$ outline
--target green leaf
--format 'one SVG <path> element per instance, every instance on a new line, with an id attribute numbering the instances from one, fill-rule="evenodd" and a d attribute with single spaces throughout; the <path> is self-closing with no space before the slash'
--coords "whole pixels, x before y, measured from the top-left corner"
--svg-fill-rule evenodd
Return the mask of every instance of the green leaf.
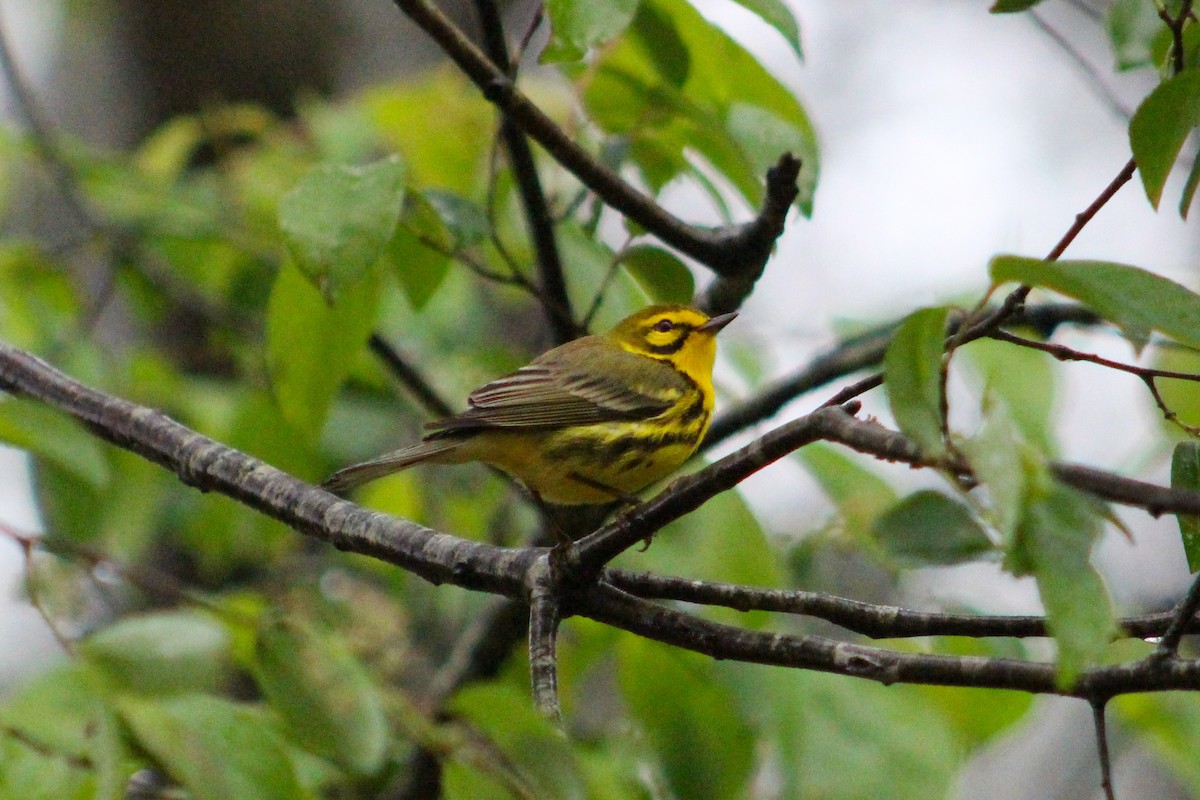
<path id="1" fill-rule="evenodd" d="M 1192 203 L 1195 197 L 1198 188 L 1200 188 L 1200 158 L 1193 159 L 1180 200 L 1178 208 L 1181 218 L 1186 220 Z"/>
<path id="2" fill-rule="evenodd" d="M 816 135 L 808 116 L 791 91 L 782 86 L 748 51 L 682 0 L 644 0 L 627 36 L 606 51 L 584 93 L 590 113 L 604 131 L 628 139 L 629 156 L 655 191 L 672 180 L 710 168 L 735 187 L 747 202 L 756 207 L 762 200 L 763 170 L 788 150 L 803 160 L 796 203 L 803 213 L 810 214 L 818 169 Z M 755 113 L 765 122 L 761 131 L 751 124 Z"/>
<path id="3" fill-rule="evenodd" d="M 803 54 L 799 28 L 795 16 L 789 7 L 781 0 L 733 0 L 738 4 L 760 17 L 766 23 L 777 30 L 792 47 L 798 58 L 803 59 Z"/>
<path id="4" fill-rule="evenodd" d="M 0 441 L 29 452 L 52 463 L 65 472 L 94 488 L 106 487 L 112 475 L 103 444 L 73 419 L 37 401 L 5 395 L 0 400 Z"/>
<path id="5" fill-rule="evenodd" d="M 619 686 L 630 712 L 644 730 L 673 796 L 693 800 L 721 800 L 742 796 L 753 767 L 755 735 L 740 713 L 732 692 L 718 679 L 716 668 L 712 660 L 629 635 L 622 638 L 617 650 Z"/>
<path id="6" fill-rule="evenodd" d="M 948 311 L 947 307 L 933 307 L 914 312 L 901 323 L 885 354 L 883 365 L 889 405 L 900 429 L 919 446 L 925 455 L 935 457 L 944 452 L 943 426 L 942 364 Z"/>
<path id="7" fill-rule="evenodd" d="M 331 305 L 349 287 L 360 282 L 380 257 L 392 237 L 401 213 L 404 197 L 405 169 L 399 159 L 394 156 L 364 166 L 322 164 L 312 168 L 282 200 L 279 209 L 279 223 L 289 252 L 302 273 L 314 283 Z"/>
<path id="8" fill-rule="evenodd" d="M 246 707 L 212 696 L 190 693 L 155 702 L 131 695 L 117 699 L 118 712 L 140 746 L 150 753 L 171 777 L 188 789 L 195 800 L 295 800 L 303 796 L 284 744 L 263 718 Z"/>
<path id="9" fill-rule="evenodd" d="M 977 434 L 959 446 L 967 457 L 976 477 L 987 489 L 989 504 L 987 518 L 1004 538 L 1006 550 L 1011 546 L 1024 509 L 1025 491 L 1030 469 L 1035 469 L 1042 459 L 1025 443 L 1004 402 L 994 395 L 988 395 L 983 406 L 983 424 Z"/>
<path id="10" fill-rule="evenodd" d="M 404 293 L 412 307 L 419 311 L 427 305 L 443 282 L 449 271 L 451 259 L 448 253 L 458 248 L 457 236 L 445 225 L 438 209 L 422 193 L 409 193 L 400 222 L 387 250 L 387 255 Z"/>
<path id="11" fill-rule="evenodd" d="M 990 13 L 996 14 L 1021 12 L 1027 10 L 1040 3 L 1042 0 L 996 0 L 989 9 Z"/>
<path id="12" fill-rule="evenodd" d="M 1171 472 L 1171 484 L 1173 488 L 1189 489 L 1194 491 L 1200 489 L 1200 443 L 1193 441 L 1185 441 L 1177 444 L 1173 450 Z M 1200 516 L 1183 514 L 1176 514 L 1183 546 L 1187 560 L 1189 571 L 1193 573 L 1200 571 Z"/>
<path id="13" fill-rule="evenodd" d="M 1145 341 L 1153 329 L 1194 347 L 1200 347 L 1200 296 L 1172 280 L 1133 266 L 1103 261 L 1051 261 L 1003 255 L 991 259 L 990 276 L 996 284 L 1011 281 L 1043 287 L 1078 300 L 1120 327 L 1135 341 Z"/>
<path id="14" fill-rule="evenodd" d="M 955 735 L 947 715 L 924 698 L 918 686 L 885 686 L 834 675 L 798 670 L 765 669 L 756 671 L 751 679 L 764 716 L 758 747 L 768 748 L 770 763 L 777 766 L 781 786 L 773 796 L 784 798 L 837 798 L 905 800 L 925 800 L 953 796 L 952 786 L 965 755 L 963 744 Z"/>
<path id="15" fill-rule="evenodd" d="M 502 754 L 504 767 L 512 771 L 509 781 L 527 787 L 528 797 L 582 800 L 585 796 L 582 777 L 571 746 L 559 730 L 534 710 L 527 693 L 508 686 L 477 684 L 457 692 L 449 704 L 451 712 L 457 717 L 467 720 L 487 738 L 489 744 Z M 515 796 L 506 792 L 502 797 Z"/>
<path id="16" fill-rule="evenodd" d="M 874 530 L 876 536 L 888 553 L 901 564 L 910 566 L 951 565 L 973 560 L 993 550 L 991 539 L 964 505 L 939 492 L 924 490 L 913 493 L 875 521 Z"/>
<path id="17" fill-rule="evenodd" d="M 632 20 L 641 0 L 547 0 L 544 7 L 551 24 L 551 38 L 541 56 L 543 62 L 575 61 L 581 59 L 592 47 L 606 43 L 622 33 Z"/>
<path id="18" fill-rule="evenodd" d="M 348 373 L 353 356 L 364 344 L 374 326 L 378 297 L 378 279 L 372 276 L 349 287 L 332 307 L 327 303 L 292 264 L 283 264 L 276 279 L 267 308 L 267 362 L 275 400 L 284 418 L 314 438 L 320 430 L 333 397 Z"/>
<path id="19" fill-rule="evenodd" d="M 694 277 L 685 264 L 674 253 L 649 245 L 638 245 L 628 249 L 621 255 L 621 263 L 633 278 L 646 292 L 654 302 L 687 303 L 692 300 L 694 293 Z"/>
<path id="20" fill-rule="evenodd" d="M 79 758 L 88 758 L 93 745 L 90 730 L 106 709 L 101 684 L 91 667 L 73 660 L 51 666 L 9 693 L 0 707 L 0 724 L 22 732 L 54 752 Z M 6 770 L 0 768 L 0 782 Z"/>
<path id="21" fill-rule="evenodd" d="M 1009 552 L 1007 562 L 1019 575 L 1029 571 L 1036 579 L 1050 630 L 1058 646 L 1057 678 L 1060 686 L 1068 688 L 1083 669 L 1100 659 L 1116 629 L 1111 601 L 1101 578 L 1090 562 L 1091 551 L 1101 529 L 1101 513 L 1095 501 L 1059 483 L 1043 473 L 1030 483 L 1026 507 L 1018 528 L 1013 550 Z"/>
<path id="22" fill-rule="evenodd" d="M 341 640 L 328 633 L 318 634 L 296 620 L 285 619 L 268 622 L 260 628 L 257 641 L 255 677 L 270 705 L 280 714 L 297 744 L 358 775 L 372 775 L 382 767 L 390 734 L 379 693 L 366 670 Z"/>
<path id="23" fill-rule="evenodd" d="M 1130 122 L 1129 131 L 1130 143 L 1147 196 L 1154 208 L 1158 207 L 1166 180 L 1189 134 L 1200 122 L 1200 71 L 1189 70 L 1164 81 L 1141 103 Z"/>
<path id="24" fill-rule="evenodd" d="M 125 618 L 94 633 L 80 644 L 80 653 L 123 688 L 137 693 L 157 695 L 217 689 L 227 675 L 230 641 L 227 629 L 211 618 L 192 611 L 165 611 Z"/>
<path id="25" fill-rule="evenodd" d="M 440 221 L 450 236 L 446 246 L 455 251 L 465 249 L 481 241 L 491 233 L 491 227 L 486 212 L 470 199 L 462 195 L 447 191 L 432 189 L 423 192 L 421 196 Z M 422 225 L 428 224 L 426 219 L 419 223 L 409 222 L 413 227 L 420 230 Z"/>
<path id="26" fill-rule="evenodd" d="M 1200 796 L 1200 761 L 1195 758 L 1195 743 L 1200 740 L 1200 699 L 1195 692 L 1163 692 L 1152 694 L 1129 694 L 1118 697 L 1108 706 L 1118 714 L 1121 727 L 1137 737 L 1138 745 L 1147 748 L 1167 765 L 1180 783 L 1180 794 L 1192 797 Z"/>
<path id="27" fill-rule="evenodd" d="M 1115 0 L 1106 13 L 1106 27 L 1118 70 L 1125 70 L 1154 65 L 1153 51 L 1154 39 L 1167 32 L 1152 2 L 1145 0 Z"/>

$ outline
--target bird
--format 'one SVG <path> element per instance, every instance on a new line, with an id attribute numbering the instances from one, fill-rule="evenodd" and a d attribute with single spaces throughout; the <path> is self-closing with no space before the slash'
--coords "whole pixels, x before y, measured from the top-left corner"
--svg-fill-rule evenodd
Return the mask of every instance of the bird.
<path id="1" fill-rule="evenodd" d="M 357 486 L 417 464 L 486 463 L 512 476 L 527 488 L 537 502 L 568 506 L 636 502 L 635 493 L 669 475 L 695 453 L 708 429 L 714 406 L 712 374 L 716 351 L 716 334 L 738 315 L 734 312 L 712 316 L 687 305 L 663 304 L 647 307 L 622 320 L 608 333 L 584 336 L 549 350 L 516 371 L 496 379 L 469 393 L 467 411 L 427 424 L 423 441 L 337 471 L 321 487 L 339 495 Z"/>

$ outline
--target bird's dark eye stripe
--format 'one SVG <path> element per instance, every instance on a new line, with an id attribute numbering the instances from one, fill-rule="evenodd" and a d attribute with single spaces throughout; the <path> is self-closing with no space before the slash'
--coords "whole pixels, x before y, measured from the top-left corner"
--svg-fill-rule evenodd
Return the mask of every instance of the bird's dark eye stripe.
<path id="1" fill-rule="evenodd" d="M 679 337 L 667 343 L 660 345 L 648 345 L 648 352 L 658 355 L 668 355 L 676 353 L 682 348 L 687 338 L 688 331 L 684 331 Z"/>

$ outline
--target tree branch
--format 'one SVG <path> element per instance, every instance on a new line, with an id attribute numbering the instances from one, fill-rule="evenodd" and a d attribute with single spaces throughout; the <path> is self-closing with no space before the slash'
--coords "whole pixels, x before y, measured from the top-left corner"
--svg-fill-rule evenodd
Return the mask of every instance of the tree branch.
<path id="1" fill-rule="evenodd" d="M 529 658 L 532 694 L 535 706 L 548 719 L 561 724 L 562 714 L 558 696 L 556 649 L 556 638 L 561 617 L 559 605 L 559 586 L 551 574 L 552 570 L 549 559 L 544 556 L 531 567 L 528 577 L 530 604 L 529 615 Z"/>
<path id="2" fill-rule="evenodd" d="M 764 611 L 815 617 L 868 637 L 885 639 L 910 637 L 941 636 L 1032 638 L 1049 636 L 1045 617 L 1028 615 L 986 615 L 922 612 L 891 605 L 880 605 L 812 591 L 771 589 L 754 586 L 713 582 L 608 568 L 602 574 L 603 580 L 618 589 L 641 598 L 721 606 L 741 611 Z M 1119 619 L 1117 625 L 1125 637 L 1142 639 L 1163 636 L 1176 615 L 1171 611 Z M 1200 632 L 1200 620 L 1193 614 L 1185 627 L 1187 632 Z"/>
<path id="3" fill-rule="evenodd" d="M 88 425 L 96 435 L 172 470 L 185 484 L 221 493 L 336 547 L 381 559 L 436 583 L 447 582 L 469 589 L 492 592 L 527 602 L 530 568 L 548 552 L 545 548 L 509 549 L 468 541 L 353 505 L 184 427 L 161 413 L 88 388 L 27 353 L 0 342 L 0 387 L 54 406 Z M 762 633 L 719 625 L 636 598 L 613 587 L 581 579 L 578 571 L 556 579 L 556 591 L 571 604 L 561 614 L 580 614 L 647 637 L 722 658 L 834 672 L 881 681 L 970 686 L 1104 698 L 1127 692 L 1200 688 L 1200 663 L 1192 660 L 1148 657 L 1139 661 L 1087 670 L 1069 691 L 1055 685 L 1053 665 L 1009 660 L 904 654 L 816 637 Z M 606 554 L 616 536 L 639 539 L 703 501 L 792 448 L 819 435 L 887 459 L 925 465 L 915 447 L 899 434 L 854 418 L 845 409 L 824 409 L 787 425 L 676 484 L 621 519 L 576 544 L 587 559 Z M 1159 511 L 1200 512 L 1200 492 L 1168 490 L 1081 467 L 1057 465 L 1054 474 L 1102 491 L 1105 498 L 1135 497 Z M 554 553 L 571 555 L 570 547 Z"/>
<path id="4" fill-rule="evenodd" d="M 684 614 L 635 597 L 605 584 L 595 584 L 575 601 L 573 612 L 633 633 L 717 658 L 820 671 L 874 680 L 884 684 L 907 683 L 1001 689 L 1070 696 L 1090 700 L 1134 692 L 1200 688 L 1200 660 L 1146 658 L 1136 661 L 1086 670 L 1070 688 L 1058 686 L 1054 664 L 998 658 L 903 653 L 810 635 L 790 635 L 742 629 Z"/>

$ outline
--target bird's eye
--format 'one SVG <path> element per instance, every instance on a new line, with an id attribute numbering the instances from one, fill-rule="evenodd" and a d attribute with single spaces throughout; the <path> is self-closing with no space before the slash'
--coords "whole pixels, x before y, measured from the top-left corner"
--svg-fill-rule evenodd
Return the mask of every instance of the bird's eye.
<path id="1" fill-rule="evenodd" d="M 674 323 L 667 319 L 663 319 L 656 323 L 653 327 L 654 330 L 661 333 L 666 333 L 671 331 L 674 327 Z"/>

